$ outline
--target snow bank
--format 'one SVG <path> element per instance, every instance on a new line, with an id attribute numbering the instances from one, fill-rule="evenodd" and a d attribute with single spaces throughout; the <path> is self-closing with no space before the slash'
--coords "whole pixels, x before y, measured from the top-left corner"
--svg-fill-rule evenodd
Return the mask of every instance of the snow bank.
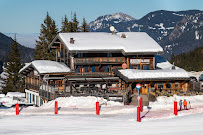
<path id="1" fill-rule="evenodd" d="M 16 101 L 18 100 L 13 100 L 13 97 L 2 97 L 4 98 L 0 98 L 0 102 L 4 103 L 2 104 L 8 107 L 10 107 L 15 104 L 20 102 Z"/>
<path id="2" fill-rule="evenodd" d="M 0 98 L 6 97 L 5 96 L 5 94 L 0 94 Z"/>
<path id="3" fill-rule="evenodd" d="M 72 97 L 62 97 L 58 98 L 55 100 L 49 102 L 43 105 L 43 107 L 48 107 L 53 106 L 55 105 L 55 101 L 58 101 L 58 106 L 61 107 L 69 107 L 86 108 L 91 108 L 95 107 L 96 102 L 98 101 L 101 104 L 99 105 L 115 106 L 121 106 L 124 104 L 117 102 L 111 101 L 107 101 L 106 99 L 99 97 L 98 98 L 96 97 L 91 96 L 85 97 L 74 97 L 70 96 Z"/>
<path id="4" fill-rule="evenodd" d="M 6 95 L 6 97 L 25 97 L 25 93 L 15 92 L 8 92 Z"/>
<path id="5" fill-rule="evenodd" d="M 171 97 L 161 96 L 157 97 L 157 101 L 153 102 L 151 102 L 150 101 L 149 106 L 152 107 L 152 110 L 164 109 L 168 110 L 166 109 L 170 109 L 173 108 L 174 102 L 175 101 L 179 102 L 182 98 L 183 101 L 185 98 L 188 103 L 188 108 L 189 106 L 189 100 L 191 104 L 191 106 L 196 105 L 201 105 L 203 102 L 203 95 L 189 96 L 179 96 L 175 95 Z"/>

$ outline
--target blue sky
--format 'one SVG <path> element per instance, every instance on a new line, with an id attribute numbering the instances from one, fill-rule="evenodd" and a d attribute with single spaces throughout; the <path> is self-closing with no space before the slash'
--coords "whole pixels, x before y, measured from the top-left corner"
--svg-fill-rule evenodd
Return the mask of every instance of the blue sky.
<path id="1" fill-rule="evenodd" d="M 66 14 L 70 17 L 71 11 L 77 13 L 78 20 L 81 22 L 83 17 L 85 17 L 88 23 L 89 22 L 94 20 L 98 17 L 102 15 L 115 13 L 118 12 L 122 12 L 128 14 L 137 19 L 139 19 L 148 13 L 153 11 L 160 10 L 166 10 L 175 11 L 195 9 L 203 10 L 203 0 L 0 0 L 0 32 L 5 33 L 39 33 L 41 26 L 40 26 L 44 19 L 47 11 L 50 13 L 51 17 L 55 20 L 57 25 L 60 27 L 61 23 L 61 18 Z"/>

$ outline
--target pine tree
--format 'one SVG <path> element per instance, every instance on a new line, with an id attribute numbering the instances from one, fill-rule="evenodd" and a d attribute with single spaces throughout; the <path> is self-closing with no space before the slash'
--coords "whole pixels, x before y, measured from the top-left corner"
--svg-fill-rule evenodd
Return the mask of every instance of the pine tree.
<path id="1" fill-rule="evenodd" d="M 78 32 L 78 27 L 79 23 L 76 16 L 76 12 L 75 11 L 74 16 L 72 20 L 73 26 L 73 32 Z"/>
<path id="2" fill-rule="evenodd" d="M 70 29 L 68 20 L 66 14 L 64 20 L 62 17 L 62 22 L 61 31 L 59 32 L 63 33 L 70 32 Z"/>
<path id="3" fill-rule="evenodd" d="M 21 62 L 21 54 L 18 48 L 18 44 L 15 37 L 14 41 L 11 46 L 11 53 L 10 51 L 8 57 L 9 61 L 5 66 L 6 70 L 7 75 L 8 73 L 8 77 L 6 81 L 6 85 L 7 86 L 3 87 L 3 93 L 12 92 L 18 91 L 19 92 L 23 92 L 24 90 L 24 82 L 21 77 L 20 77 L 18 73 L 19 71 L 23 66 L 23 64 Z"/>
<path id="4" fill-rule="evenodd" d="M 41 28 L 40 32 L 39 41 L 36 41 L 35 58 L 37 60 L 55 60 L 55 54 L 53 50 L 49 51 L 48 47 L 52 41 L 58 33 L 58 29 L 57 28 L 54 20 L 50 17 L 48 12 L 47 11 L 47 15 L 44 21 L 44 24 L 41 24 Z"/>
<path id="5" fill-rule="evenodd" d="M 82 30 L 81 28 L 82 32 L 89 32 L 90 31 L 86 21 L 84 17 L 83 19 L 82 26 Z"/>

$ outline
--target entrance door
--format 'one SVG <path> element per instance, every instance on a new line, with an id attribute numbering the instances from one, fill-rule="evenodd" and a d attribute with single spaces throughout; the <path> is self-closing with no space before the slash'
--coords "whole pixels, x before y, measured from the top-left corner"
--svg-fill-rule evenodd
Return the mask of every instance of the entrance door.
<path id="1" fill-rule="evenodd" d="M 142 94 L 145 95 L 148 93 L 148 84 L 144 83 L 142 85 Z"/>

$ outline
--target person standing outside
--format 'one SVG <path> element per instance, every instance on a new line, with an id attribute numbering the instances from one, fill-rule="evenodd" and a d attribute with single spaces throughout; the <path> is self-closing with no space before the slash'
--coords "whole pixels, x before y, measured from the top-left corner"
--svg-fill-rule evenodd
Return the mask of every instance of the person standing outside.
<path id="1" fill-rule="evenodd" d="M 183 104 L 185 110 L 187 110 L 187 102 L 185 98 Z"/>
<path id="2" fill-rule="evenodd" d="M 182 108 L 182 98 L 179 102 L 180 110 L 181 112 Z"/>

